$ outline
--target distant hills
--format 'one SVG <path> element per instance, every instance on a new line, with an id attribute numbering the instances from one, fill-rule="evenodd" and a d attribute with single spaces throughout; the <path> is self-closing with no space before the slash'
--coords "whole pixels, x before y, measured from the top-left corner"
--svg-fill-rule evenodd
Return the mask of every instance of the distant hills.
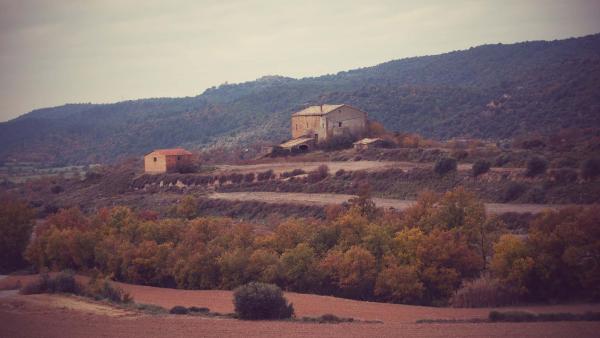
<path id="1" fill-rule="evenodd" d="M 267 76 L 253 81 L 210 88 L 196 97 L 144 99 L 107 104 L 73 104 L 36 110 L 0 125 L 0 160 L 43 161 L 58 164 L 109 162 L 125 156 L 140 155 L 153 149 L 177 146 L 195 148 L 207 145 L 242 145 L 264 141 L 277 142 L 289 137 L 289 115 L 307 105 L 323 103 L 348 103 L 368 112 L 370 117 L 383 123 L 389 131 L 414 132 L 440 139 L 461 136 L 500 139 L 531 132 L 550 133 L 562 128 L 600 127 L 600 34 L 562 40 L 486 45 L 439 55 L 408 58 L 387 62 L 380 65 L 311 78 L 295 79 L 278 76 Z"/>

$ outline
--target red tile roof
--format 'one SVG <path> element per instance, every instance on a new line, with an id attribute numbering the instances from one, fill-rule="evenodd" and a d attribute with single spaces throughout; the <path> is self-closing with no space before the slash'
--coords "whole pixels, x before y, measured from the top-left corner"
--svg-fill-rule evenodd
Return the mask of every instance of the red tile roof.
<path id="1" fill-rule="evenodd" d="M 169 156 L 188 155 L 192 155 L 192 153 L 182 148 L 173 148 L 171 149 L 158 149 L 153 151 L 153 153 L 157 153 L 161 155 Z"/>

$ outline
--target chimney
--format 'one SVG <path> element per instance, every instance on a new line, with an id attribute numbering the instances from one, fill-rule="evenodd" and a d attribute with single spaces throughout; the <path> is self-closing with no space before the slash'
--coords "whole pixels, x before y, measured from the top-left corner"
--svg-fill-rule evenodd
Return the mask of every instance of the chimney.
<path id="1" fill-rule="evenodd" d="M 321 104 L 320 107 L 320 111 L 323 112 L 323 104 Z"/>

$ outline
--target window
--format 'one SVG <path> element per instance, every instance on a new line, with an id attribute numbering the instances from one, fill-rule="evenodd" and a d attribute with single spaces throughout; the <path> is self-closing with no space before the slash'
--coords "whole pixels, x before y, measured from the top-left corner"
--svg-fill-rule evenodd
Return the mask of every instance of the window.
<path id="1" fill-rule="evenodd" d="M 339 127 L 342 127 L 342 122 L 338 122 Z"/>
<path id="2" fill-rule="evenodd" d="M 156 162 L 157 162 L 157 157 L 153 157 L 153 161 Z"/>

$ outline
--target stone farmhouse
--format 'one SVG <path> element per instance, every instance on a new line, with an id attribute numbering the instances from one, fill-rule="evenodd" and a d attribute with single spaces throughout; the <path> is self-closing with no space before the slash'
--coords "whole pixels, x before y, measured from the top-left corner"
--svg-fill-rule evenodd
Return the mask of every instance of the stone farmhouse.
<path id="1" fill-rule="evenodd" d="M 175 148 L 173 149 L 159 149 L 145 155 L 144 160 L 145 172 L 152 174 L 171 172 L 174 172 L 185 166 L 191 166 L 193 161 L 192 153 L 182 148 Z"/>
<path id="2" fill-rule="evenodd" d="M 292 114 L 291 123 L 291 128 L 292 140 L 285 142 L 279 146 L 285 149 L 291 149 L 306 150 L 313 145 L 330 139 L 337 136 L 349 135 L 354 136 L 360 136 L 366 133 L 367 129 L 367 113 L 349 105 L 343 104 L 336 105 L 326 104 L 324 105 L 311 106 Z"/>

